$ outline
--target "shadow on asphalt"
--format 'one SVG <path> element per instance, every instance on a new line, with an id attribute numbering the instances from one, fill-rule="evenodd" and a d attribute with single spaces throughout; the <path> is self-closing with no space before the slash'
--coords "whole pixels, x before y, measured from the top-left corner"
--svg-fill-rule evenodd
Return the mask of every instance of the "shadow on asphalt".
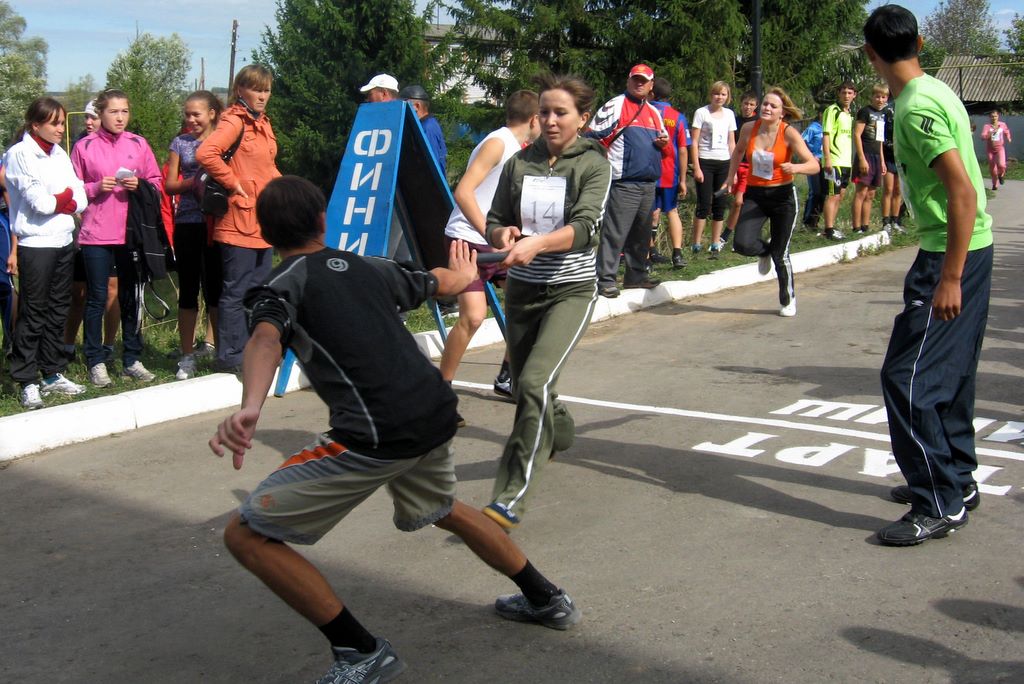
<path id="1" fill-rule="evenodd" d="M 330 655 L 324 638 L 236 563 L 222 545 L 221 530 L 232 510 L 202 522 L 157 513 L 156 507 L 123 505 L 103 490 L 46 481 L 14 469 L 5 475 L 17 490 L 61 496 L 62 506 L 38 505 L 47 512 L 5 538 L 22 552 L 4 557 L 5 573 L 0 579 L 0 611 L 4 616 L 4 637 L 0 646 L 0 680 L 10 682 L 163 682 L 274 683 L 312 681 L 328 668 Z M 588 632 L 586 618 L 577 630 L 562 632 L 502 620 L 492 612 L 493 595 L 483 595 L 471 602 L 442 598 L 404 586 L 387 566 L 361 571 L 369 549 L 346 543 L 346 528 L 359 523 L 346 520 L 317 547 L 305 549 L 368 627 L 391 641 L 408 666 L 407 681 L 475 684 L 482 681 L 531 682 L 726 682 L 742 684 L 746 681 L 716 669 L 716 665 L 682 667 L 656 662 L 643 652 L 628 653 Z M 428 574 L 419 584 L 451 587 L 458 578 L 444 572 L 450 551 L 440 530 L 426 529 L 417 534 L 436 537 L 436 556 L 405 559 Z M 353 563 L 337 561 L 338 555 L 353 556 Z M 490 571 L 482 564 L 475 568 L 485 578 Z M 380 527 L 391 525 L 385 515 Z"/>
<path id="2" fill-rule="evenodd" d="M 1024 674 L 1024 661 L 989 661 L 971 658 L 958 651 L 931 640 L 895 631 L 864 627 L 856 627 L 842 630 L 841 634 L 857 648 L 921 668 L 922 676 L 925 672 L 932 673 L 941 668 L 946 670 L 953 684 L 965 684 L 1020 683 Z"/>
<path id="3" fill-rule="evenodd" d="M 571 450 L 557 455 L 556 462 L 586 468 L 605 475 L 662 487 L 671 492 L 695 494 L 784 516 L 798 517 L 835 527 L 873 532 L 890 521 L 872 516 L 839 511 L 819 503 L 786 494 L 754 480 L 762 480 L 812 487 L 818 490 L 833 490 L 887 500 L 891 483 L 878 484 L 848 479 L 811 471 L 791 469 L 750 460 L 645 444 L 625 445 L 619 441 L 587 437 L 588 433 L 620 427 L 626 423 L 645 420 L 651 416 L 636 414 L 628 417 L 577 425 L 577 439 Z M 463 482 L 494 479 L 497 459 L 456 466 L 457 479 Z M 505 437 L 485 428 L 468 426 L 459 433 L 467 437 L 492 443 L 499 453 Z M 819 498 L 828 499 L 827 492 Z"/>

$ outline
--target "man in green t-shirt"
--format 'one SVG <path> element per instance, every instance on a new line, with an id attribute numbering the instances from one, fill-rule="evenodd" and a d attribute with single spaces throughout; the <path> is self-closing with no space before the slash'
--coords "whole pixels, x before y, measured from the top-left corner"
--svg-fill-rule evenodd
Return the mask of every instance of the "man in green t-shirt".
<path id="1" fill-rule="evenodd" d="M 836 103 L 828 106 L 822 113 L 823 144 L 822 149 L 821 171 L 826 198 L 824 203 L 823 214 L 825 225 L 824 235 L 829 239 L 840 240 L 844 238 L 843 234 L 834 228 L 838 212 L 846 187 L 851 183 L 853 159 L 853 136 L 854 120 L 851 110 L 851 105 L 856 96 L 855 85 L 850 81 L 844 81 L 836 91 Z"/>
<path id="2" fill-rule="evenodd" d="M 987 320 L 993 258 L 991 218 L 985 211 L 986 196 L 971 137 L 969 119 L 960 100 L 946 85 L 921 71 L 918 56 L 922 43 L 914 15 L 899 5 L 884 5 L 873 11 L 864 28 L 866 54 L 895 97 L 894 143 L 904 198 L 916 220 L 921 236 L 920 252 L 905 279 L 903 312 L 896 317 L 881 375 L 893 454 L 908 484 L 892 489 L 892 499 L 912 506 L 906 516 L 878 531 L 878 539 L 885 544 L 903 547 L 942 537 L 965 525 L 980 496 L 972 473 L 977 467 L 973 424 L 976 370 Z"/>

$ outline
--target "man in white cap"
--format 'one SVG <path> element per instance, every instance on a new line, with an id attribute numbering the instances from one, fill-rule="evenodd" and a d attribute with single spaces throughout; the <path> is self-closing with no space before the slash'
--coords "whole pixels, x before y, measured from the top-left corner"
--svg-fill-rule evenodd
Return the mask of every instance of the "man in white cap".
<path id="1" fill-rule="evenodd" d="M 90 100 L 84 107 L 84 130 L 75 138 L 75 144 L 81 139 L 98 129 L 100 125 L 98 114 L 95 108 L 94 100 Z"/>
<path id="2" fill-rule="evenodd" d="M 360 92 L 364 93 L 367 102 L 373 103 L 393 101 L 398 99 L 399 87 L 397 79 L 388 74 L 377 74 L 369 82 L 360 88 Z"/>

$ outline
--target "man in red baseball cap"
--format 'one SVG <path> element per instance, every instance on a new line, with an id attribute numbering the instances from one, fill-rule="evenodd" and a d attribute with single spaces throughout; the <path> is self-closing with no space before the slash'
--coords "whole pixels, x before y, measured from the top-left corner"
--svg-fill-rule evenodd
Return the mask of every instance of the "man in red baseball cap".
<path id="1" fill-rule="evenodd" d="M 635 76 L 641 76 L 645 82 L 653 81 L 654 77 L 653 69 L 647 65 L 642 63 L 636 65 L 630 70 L 629 74 L 630 80 Z"/>
<path id="2" fill-rule="evenodd" d="M 661 176 L 661 148 L 669 141 L 660 112 L 648 102 L 653 87 L 654 71 L 650 66 L 640 63 L 630 70 L 625 92 L 604 104 L 594 118 L 586 135 L 598 139 L 608 150 L 608 157 L 612 167 L 612 177 L 598 252 L 598 289 L 600 295 L 611 298 L 620 295 L 616 282 L 620 252 L 624 254 L 626 268 L 622 284 L 625 289 L 651 289 L 660 283 L 650 278 L 646 269 L 650 238 L 650 214 L 654 200 L 656 185 Z"/>

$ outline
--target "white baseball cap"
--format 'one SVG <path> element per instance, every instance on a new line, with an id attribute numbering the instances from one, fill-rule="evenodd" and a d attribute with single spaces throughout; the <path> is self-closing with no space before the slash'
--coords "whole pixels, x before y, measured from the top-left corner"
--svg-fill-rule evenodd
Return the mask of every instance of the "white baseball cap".
<path id="1" fill-rule="evenodd" d="M 368 83 L 360 88 L 360 92 L 366 93 L 376 88 L 382 88 L 397 92 L 399 89 L 398 81 L 393 76 L 386 74 L 378 74 L 371 79 Z"/>
<path id="2" fill-rule="evenodd" d="M 95 108 L 95 100 L 90 100 L 85 106 L 84 111 L 85 115 L 94 118 L 98 118 L 98 114 Z"/>

